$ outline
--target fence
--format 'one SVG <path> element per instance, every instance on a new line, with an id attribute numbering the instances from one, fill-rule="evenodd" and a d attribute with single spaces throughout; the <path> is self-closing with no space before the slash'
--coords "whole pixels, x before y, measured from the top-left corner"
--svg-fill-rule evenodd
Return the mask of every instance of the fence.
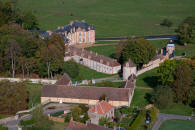
<path id="1" fill-rule="evenodd" d="M 160 64 L 154 64 L 150 66 L 140 70 L 136 73 L 136 77 L 137 76 L 145 72 L 155 68 L 160 66 L 158 65 Z"/>

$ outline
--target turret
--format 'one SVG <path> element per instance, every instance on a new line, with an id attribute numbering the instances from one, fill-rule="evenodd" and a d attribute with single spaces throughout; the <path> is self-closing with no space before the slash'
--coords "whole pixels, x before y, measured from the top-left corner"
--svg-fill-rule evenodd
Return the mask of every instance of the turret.
<path id="1" fill-rule="evenodd" d="M 128 80 L 128 79 L 132 74 L 136 75 L 136 70 L 137 72 L 136 68 L 136 64 L 135 64 L 130 60 L 129 60 L 124 64 L 123 65 L 123 80 Z"/>

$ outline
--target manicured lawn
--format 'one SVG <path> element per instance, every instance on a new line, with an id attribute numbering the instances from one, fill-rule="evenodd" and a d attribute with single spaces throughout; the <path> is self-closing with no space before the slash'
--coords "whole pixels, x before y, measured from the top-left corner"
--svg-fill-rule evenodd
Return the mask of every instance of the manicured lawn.
<path id="1" fill-rule="evenodd" d="M 142 74 L 138 76 L 136 82 L 136 86 L 146 87 L 150 87 L 154 88 L 157 84 L 157 68 L 156 68 L 154 69 L 153 69 Z"/>
<path id="2" fill-rule="evenodd" d="M 78 75 L 79 79 L 72 79 L 75 80 L 89 80 L 93 79 L 102 78 L 112 76 L 114 75 L 105 74 L 100 72 L 98 72 L 82 65 L 78 64 L 79 68 L 79 77 Z"/>
<path id="3" fill-rule="evenodd" d="M 42 86 L 42 84 L 31 83 L 27 83 L 27 88 L 29 95 L 29 100 L 28 107 L 30 108 L 38 104 L 40 104 L 41 101 L 40 101 Z"/>
<path id="4" fill-rule="evenodd" d="M 99 41 L 94 44 L 116 44 L 120 41 Z"/>
<path id="5" fill-rule="evenodd" d="M 164 109 L 160 109 L 161 114 L 162 113 L 173 114 L 183 115 L 187 115 L 190 116 L 191 115 L 193 110 L 192 107 L 188 106 L 189 105 L 179 104 L 173 104 Z M 195 111 L 194 112 L 195 114 Z"/>
<path id="6" fill-rule="evenodd" d="M 84 86 L 91 86 L 104 87 L 109 87 L 118 88 L 122 86 L 124 82 L 112 82 L 112 85 L 108 86 L 110 85 L 106 86 L 102 85 L 102 83 L 91 84 L 87 85 L 81 85 Z"/>
<path id="7" fill-rule="evenodd" d="M 169 120 L 165 122 L 164 122 L 161 127 L 160 130 L 194 130 L 195 128 L 195 122 L 193 121 L 179 120 Z"/>
<path id="8" fill-rule="evenodd" d="M 62 26 L 68 24 L 72 20 L 86 20 L 90 24 L 94 24 L 96 31 L 96 37 L 111 37 L 135 35 L 140 35 L 163 34 L 174 33 L 176 27 L 182 20 L 188 16 L 195 16 L 195 0 L 188 0 L 184 2 L 181 0 L 171 0 L 167 1 L 157 0 L 148 0 L 150 1 L 142 0 L 123 0 L 122 2 L 118 0 L 18 0 L 18 6 L 23 9 L 28 11 L 32 11 L 38 18 L 40 22 L 40 28 L 46 30 L 52 30 L 57 28 L 57 26 Z M 160 26 L 160 24 L 164 18 L 170 19 L 173 23 L 173 27 L 169 28 Z"/>
<path id="9" fill-rule="evenodd" d="M 160 50 L 162 48 L 166 47 L 166 45 L 169 40 L 150 40 L 150 41 L 156 49 Z"/>
<path id="10" fill-rule="evenodd" d="M 183 55 L 184 52 L 186 52 L 186 57 L 191 57 L 195 56 L 195 44 L 189 44 L 185 47 L 186 46 L 176 45 L 176 49 L 175 54 L 176 56 L 180 56 Z"/>
<path id="11" fill-rule="evenodd" d="M 113 58 L 115 57 L 115 52 L 116 46 L 114 45 L 108 45 L 106 46 L 96 46 L 88 48 L 88 50 L 90 50 L 94 52 L 97 52 L 98 54 Z"/>
<path id="12" fill-rule="evenodd" d="M 145 97 L 147 94 L 147 93 L 151 93 L 153 91 L 151 90 L 147 90 L 139 89 L 135 89 L 134 95 L 132 100 L 131 105 L 132 106 L 144 107 L 149 104 L 149 103 Z"/>

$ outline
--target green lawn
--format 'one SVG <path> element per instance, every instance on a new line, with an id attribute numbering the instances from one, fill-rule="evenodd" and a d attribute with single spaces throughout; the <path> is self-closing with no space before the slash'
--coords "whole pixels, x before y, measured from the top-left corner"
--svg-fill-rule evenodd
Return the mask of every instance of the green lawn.
<path id="1" fill-rule="evenodd" d="M 175 55 L 180 56 L 185 52 L 186 52 L 186 57 L 194 57 L 195 55 L 195 44 L 189 44 L 185 47 L 186 46 L 176 45 L 176 48 Z"/>
<path id="2" fill-rule="evenodd" d="M 30 108 L 38 104 L 40 104 L 41 101 L 40 101 L 42 86 L 42 84 L 31 83 L 27 83 L 27 90 L 29 94 L 29 100 L 28 107 Z"/>
<path id="3" fill-rule="evenodd" d="M 119 36 L 140 35 L 163 34 L 169 34 L 174 33 L 175 28 L 182 20 L 188 16 L 195 16 L 195 0 L 186 0 L 184 3 L 183 0 L 148 0 L 150 1 L 142 0 L 123 0 L 122 2 L 118 0 L 18 0 L 18 6 L 23 9 L 29 11 L 33 11 L 38 18 L 40 22 L 40 28 L 45 30 L 49 29 L 52 30 L 57 28 L 57 26 L 62 26 L 68 24 L 72 20 L 86 20 L 90 24 L 94 24 L 96 31 L 96 37 L 115 37 Z M 160 26 L 160 24 L 164 18 L 170 19 L 173 23 L 173 27 L 169 28 Z"/>
<path id="4" fill-rule="evenodd" d="M 160 112 L 163 113 L 172 114 L 185 115 L 189 115 L 190 116 L 192 114 L 193 108 L 187 105 L 181 104 L 173 104 L 164 109 L 160 109 Z M 194 112 L 195 114 L 195 111 Z"/>
<path id="5" fill-rule="evenodd" d="M 135 106 L 144 107 L 149 104 L 149 103 L 145 97 L 147 94 L 147 93 L 151 93 L 153 91 L 151 90 L 137 89 L 136 88 L 134 94 L 131 104 L 131 106 Z"/>
<path id="6" fill-rule="evenodd" d="M 169 120 L 165 122 L 164 122 L 161 127 L 160 130 L 194 130 L 195 128 L 195 122 L 193 121 L 179 120 Z"/>
<path id="7" fill-rule="evenodd" d="M 154 69 L 153 69 L 142 74 L 137 77 L 136 82 L 136 86 L 146 87 L 150 87 L 154 88 L 157 84 L 157 68 L 156 68 Z"/>
<path id="8" fill-rule="evenodd" d="M 88 48 L 88 50 L 90 50 L 94 52 L 97 52 L 98 54 L 113 58 L 115 57 L 115 52 L 116 46 L 114 45 L 107 45 L 105 46 L 96 46 Z"/>
<path id="9" fill-rule="evenodd" d="M 73 79 L 73 81 L 76 80 L 89 80 L 93 79 L 102 78 L 106 77 L 113 76 L 113 75 L 101 73 L 102 72 L 98 72 L 82 65 L 78 64 L 79 68 L 79 77 L 78 75 L 79 79 L 77 78 Z"/>
<path id="10" fill-rule="evenodd" d="M 94 44 L 117 44 L 119 42 L 117 41 L 99 41 Z"/>
<path id="11" fill-rule="evenodd" d="M 169 40 L 150 40 L 150 41 L 156 49 L 160 50 L 162 48 L 166 47 L 166 45 Z"/>

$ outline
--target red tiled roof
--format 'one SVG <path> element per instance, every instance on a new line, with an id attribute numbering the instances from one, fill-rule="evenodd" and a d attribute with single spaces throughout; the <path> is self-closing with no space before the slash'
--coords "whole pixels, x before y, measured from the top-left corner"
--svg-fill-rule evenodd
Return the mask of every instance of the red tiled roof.
<path id="1" fill-rule="evenodd" d="M 114 108 L 112 105 L 103 100 L 100 102 L 99 102 L 94 106 L 90 109 L 89 110 L 88 112 L 100 114 L 104 114 L 108 112 L 109 111 Z"/>
<path id="2" fill-rule="evenodd" d="M 67 127 L 68 130 L 86 130 L 87 128 L 87 126 L 85 124 L 73 121 L 74 120 L 70 120 L 70 121 Z"/>
<path id="3" fill-rule="evenodd" d="M 71 80 L 69 76 L 65 73 L 64 74 L 55 84 L 58 85 L 68 85 Z"/>
<path id="4" fill-rule="evenodd" d="M 84 99 L 99 100 L 100 97 L 104 94 L 106 95 L 109 100 L 114 101 L 128 101 L 129 99 L 128 92 L 129 94 L 129 88 L 120 88 L 102 87 L 84 87 L 76 86 L 56 85 L 44 85 L 42 89 L 42 97 L 52 97 L 67 98 Z"/>

